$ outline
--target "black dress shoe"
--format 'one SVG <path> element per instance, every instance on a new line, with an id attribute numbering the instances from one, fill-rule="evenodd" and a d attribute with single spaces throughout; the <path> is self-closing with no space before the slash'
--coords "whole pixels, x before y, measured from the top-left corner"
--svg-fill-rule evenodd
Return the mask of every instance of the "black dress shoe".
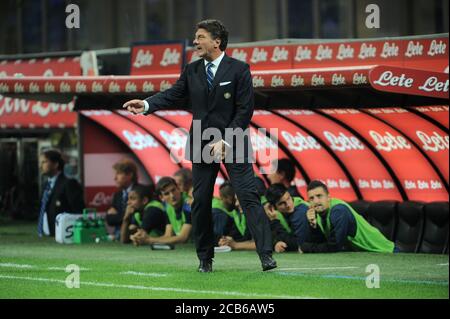
<path id="1" fill-rule="evenodd" d="M 267 254 L 264 254 L 260 255 L 260 258 L 263 271 L 265 271 L 273 269 L 277 267 L 277 263 L 276 262 L 272 257 L 271 255 Z"/>
<path id="2" fill-rule="evenodd" d="M 212 266 L 212 259 L 208 259 L 204 260 L 200 260 L 200 264 L 198 270 L 199 272 L 204 273 L 212 272 L 213 271 Z"/>

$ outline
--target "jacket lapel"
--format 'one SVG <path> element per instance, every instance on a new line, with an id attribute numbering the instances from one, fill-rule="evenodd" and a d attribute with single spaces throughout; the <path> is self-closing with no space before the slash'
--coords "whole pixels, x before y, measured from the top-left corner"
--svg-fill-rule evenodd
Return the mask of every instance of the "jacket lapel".
<path id="1" fill-rule="evenodd" d="M 64 178 L 64 176 L 62 172 L 61 172 L 57 178 L 51 192 L 48 203 L 51 204 L 49 203 L 53 202 L 56 197 L 60 191 Z"/>
<path id="2" fill-rule="evenodd" d="M 201 59 L 198 64 L 195 70 L 196 73 L 202 86 L 204 93 L 206 99 L 208 95 L 208 89 L 206 75 L 206 69 L 204 65 L 204 61 L 205 60 Z"/>
<path id="3" fill-rule="evenodd" d="M 225 54 L 214 77 L 212 88 L 210 92 L 210 94 L 212 93 L 220 82 L 220 81 L 226 73 L 230 70 L 231 66 L 231 59 Z M 206 73 L 205 75 L 205 80 L 206 78 Z"/>

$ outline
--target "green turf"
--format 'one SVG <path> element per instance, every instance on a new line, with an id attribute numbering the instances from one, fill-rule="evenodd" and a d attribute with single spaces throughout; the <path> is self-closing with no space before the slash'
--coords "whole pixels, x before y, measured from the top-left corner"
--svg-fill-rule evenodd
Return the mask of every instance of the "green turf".
<path id="1" fill-rule="evenodd" d="M 216 253 L 213 274 L 200 274 L 195 271 L 198 264 L 193 245 L 178 245 L 174 251 L 153 251 L 147 247 L 135 247 L 118 243 L 103 243 L 87 245 L 62 245 L 49 238 L 39 239 L 35 234 L 35 224 L 4 223 L 0 228 L 0 298 L 184 298 L 382 298 L 449 298 L 448 281 L 448 255 L 400 254 L 387 255 L 370 253 L 308 254 L 275 254 L 279 266 L 277 270 L 265 273 L 261 271 L 256 252 L 247 252 Z M 370 289 L 366 287 L 366 267 L 370 264 L 377 264 L 380 269 L 380 289 Z M 66 287 L 65 280 L 68 275 L 64 270 L 68 264 L 75 264 L 81 267 L 79 289 Z M 135 273 L 145 273 L 140 276 Z"/>

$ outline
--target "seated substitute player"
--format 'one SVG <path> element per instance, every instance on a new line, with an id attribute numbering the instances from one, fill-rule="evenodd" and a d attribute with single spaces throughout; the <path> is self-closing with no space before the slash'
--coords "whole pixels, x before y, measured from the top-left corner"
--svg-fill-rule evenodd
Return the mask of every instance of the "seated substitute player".
<path id="1" fill-rule="evenodd" d="M 163 177 L 158 182 L 156 186 L 156 191 L 162 201 L 166 215 L 166 225 L 164 235 L 157 237 L 151 237 L 144 230 L 140 229 L 133 235 L 130 238 L 135 245 L 152 244 L 158 243 L 165 244 L 175 244 L 184 243 L 188 241 L 192 227 L 191 222 L 191 208 L 187 201 L 188 201 L 188 195 L 181 192 L 177 185 L 175 180 L 171 177 Z"/>
<path id="2" fill-rule="evenodd" d="M 295 176 L 295 167 L 292 161 L 286 158 L 275 160 L 272 163 L 273 172 L 267 175 L 271 185 L 280 183 L 284 185 L 289 193 L 293 197 L 297 197 L 302 198 L 296 187 L 293 183 Z"/>
<path id="3" fill-rule="evenodd" d="M 166 224 L 166 216 L 163 204 L 160 202 L 154 199 L 154 191 L 152 185 L 134 185 L 128 194 L 128 199 L 127 206 L 121 227 L 121 234 L 120 238 L 122 243 L 131 243 L 130 235 L 132 235 L 139 229 L 143 229 L 150 237 L 159 237 L 164 233 Z"/>
<path id="4" fill-rule="evenodd" d="M 307 216 L 311 231 L 315 233 L 315 240 L 311 242 L 306 242 L 300 245 L 299 252 L 336 252 L 346 250 L 352 250 L 385 253 L 398 252 L 393 242 L 385 238 L 384 236 L 378 229 L 371 225 L 348 204 L 344 201 L 329 197 L 329 192 L 327 186 L 320 181 L 311 181 L 307 188 L 307 194 L 310 204 L 310 208 L 307 213 Z"/>
<path id="5" fill-rule="evenodd" d="M 190 198 L 188 199 L 188 203 L 191 205 L 193 199 L 192 196 L 193 189 L 192 182 L 193 181 L 192 174 L 192 170 L 187 168 L 182 168 L 178 170 L 178 171 L 174 173 L 173 177 L 177 184 L 181 192 L 188 194 Z"/>
<path id="6" fill-rule="evenodd" d="M 212 203 L 212 210 L 214 230 L 214 234 L 216 238 L 216 242 L 223 236 L 228 233 L 233 221 L 233 215 L 236 208 L 236 197 L 235 192 L 230 182 L 226 181 L 220 186 L 219 190 L 219 194 L 220 198 L 214 197 Z"/>
<path id="7" fill-rule="evenodd" d="M 236 209 L 232 213 L 232 220 L 229 233 L 225 236 L 221 237 L 219 241 L 219 246 L 229 246 L 233 250 L 256 250 L 256 245 L 254 241 L 247 225 L 246 216 L 242 210 L 236 195 Z"/>
<path id="8" fill-rule="evenodd" d="M 270 186 L 266 192 L 265 199 L 267 203 L 263 202 L 265 209 L 267 215 L 271 221 L 271 228 L 273 236 L 274 246 L 276 252 L 293 251 L 298 251 L 298 246 L 304 243 L 310 236 L 309 226 L 306 214 L 309 207 L 308 203 L 298 197 L 292 197 L 285 185 L 277 183 Z"/>

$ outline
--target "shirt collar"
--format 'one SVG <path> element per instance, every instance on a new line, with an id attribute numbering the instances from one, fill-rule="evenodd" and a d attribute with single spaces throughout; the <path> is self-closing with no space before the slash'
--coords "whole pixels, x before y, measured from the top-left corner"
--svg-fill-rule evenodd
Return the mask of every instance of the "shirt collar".
<path id="1" fill-rule="evenodd" d="M 225 54 L 225 52 L 222 52 L 220 56 L 215 59 L 216 60 L 211 61 L 212 64 L 213 62 L 214 67 L 217 69 L 223 58 Z M 210 61 L 204 60 L 204 62 L 205 68 L 206 66 L 209 62 Z"/>
<path id="2" fill-rule="evenodd" d="M 127 188 L 122 190 L 124 191 L 128 194 L 131 190 L 133 188 L 134 184 L 132 184 Z"/>
<path id="3" fill-rule="evenodd" d="M 57 174 L 49 178 L 47 179 L 49 180 L 47 180 L 50 185 L 51 188 L 53 188 L 55 184 L 58 177 L 61 173 L 57 173 Z"/>

